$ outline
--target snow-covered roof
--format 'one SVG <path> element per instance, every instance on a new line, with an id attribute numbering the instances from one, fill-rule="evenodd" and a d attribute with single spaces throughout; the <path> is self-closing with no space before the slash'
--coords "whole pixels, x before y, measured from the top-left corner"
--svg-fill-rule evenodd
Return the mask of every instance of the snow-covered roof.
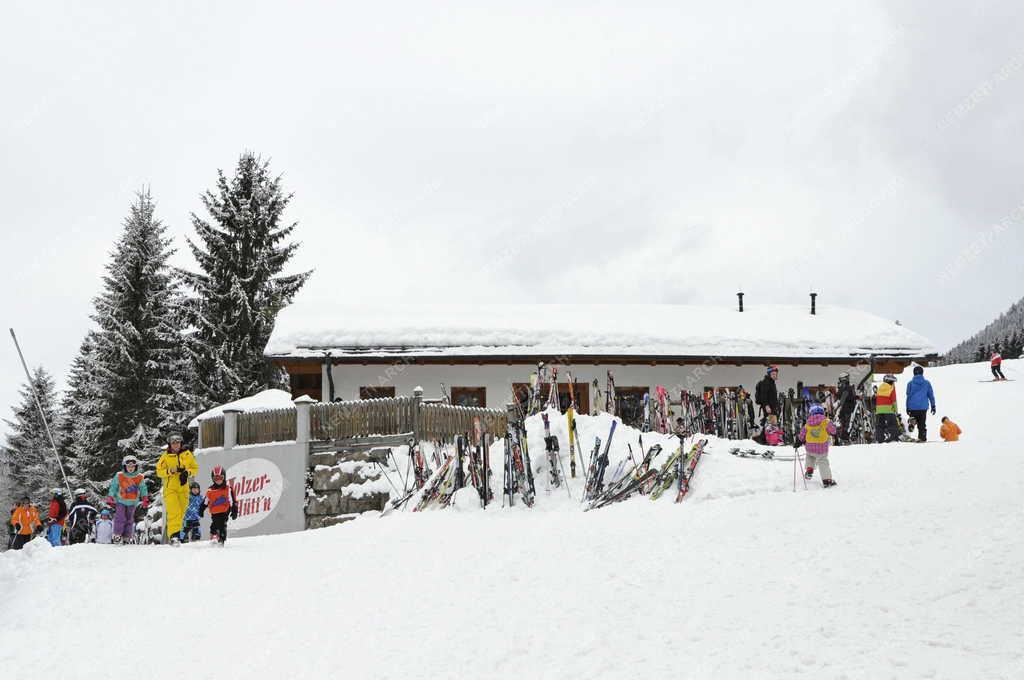
<path id="1" fill-rule="evenodd" d="M 287 391 L 275 389 L 268 389 L 244 398 L 215 407 L 199 415 L 190 422 L 188 428 L 198 427 L 199 421 L 219 416 L 226 410 L 235 410 L 245 412 L 272 410 L 294 406 L 292 395 Z"/>
<path id="2" fill-rule="evenodd" d="M 513 304 L 469 306 L 431 305 L 403 306 L 337 306 L 314 312 L 298 307 L 285 308 L 280 315 L 265 354 L 277 358 L 323 357 L 329 351 L 333 357 L 450 356 L 664 356 L 780 358 L 837 358 L 853 356 L 924 357 L 937 351 L 927 339 L 893 321 L 858 311 L 823 304 L 812 316 L 807 306 L 755 306 L 742 313 L 734 309 L 677 305 L 623 305 Z"/>

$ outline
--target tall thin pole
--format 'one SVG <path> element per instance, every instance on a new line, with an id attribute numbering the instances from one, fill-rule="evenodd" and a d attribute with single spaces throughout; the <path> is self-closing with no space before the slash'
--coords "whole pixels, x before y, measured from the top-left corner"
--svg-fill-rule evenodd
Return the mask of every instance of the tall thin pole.
<path id="1" fill-rule="evenodd" d="M 14 343 L 27 378 L 29 387 L 32 393 L 52 449 L 60 470 L 67 492 L 67 498 L 72 498 L 70 486 L 61 460 L 59 455 L 45 414 L 42 408 L 40 400 L 35 388 L 33 380 L 26 363 L 21 349 L 13 328 L 9 328 L 10 334 Z"/>

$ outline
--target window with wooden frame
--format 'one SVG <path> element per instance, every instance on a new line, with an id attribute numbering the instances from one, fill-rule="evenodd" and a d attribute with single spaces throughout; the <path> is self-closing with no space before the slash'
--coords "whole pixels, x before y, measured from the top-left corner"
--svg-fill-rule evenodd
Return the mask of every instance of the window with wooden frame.
<path id="1" fill-rule="evenodd" d="M 453 386 L 451 389 L 451 404 L 458 406 L 484 408 L 486 407 L 486 387 L 459 387 Z"/>
<path id="2" fill-rule="evenodd" d="M 395 386 L 371 386 L 369 387 L 359 387 L 359 398 L 363 400 L 367 399 L 384 398 L 395 398 Z"/>
<path id="3" fill-rule="evenodd" d="M 305 395 L 318 401 L 322 401 L 322 373 L 319 366 L 312 366 L 307 369 L 304 368 L 297 371 L 294 367 L 288 369 L 290 392 L 293 398 Z"/>

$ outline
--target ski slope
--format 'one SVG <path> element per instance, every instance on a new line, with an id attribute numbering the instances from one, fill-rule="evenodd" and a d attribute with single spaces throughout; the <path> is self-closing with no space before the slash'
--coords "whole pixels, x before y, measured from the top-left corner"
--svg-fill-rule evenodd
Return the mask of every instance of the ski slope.
<path id="1" fill-rule="evenodd" d="M 824 490 L 817 479 L 793 493 L 792 463 L 731 457 L 728 442 L 713 441 L 684 504 L 638 499 L 585 514 L 559 490 L 549 495 L 539 474 L 537 507 L 480 510 L 469 491 L 449 510 L 363 518 L 328 530 L 230 541 L 223 551 L 206 545 L 117 547 L 91 545 L 52 549 L 37 539 L 23 551 L 0 554 L 3 615 L 0 619 L 0 666 L 10 678 L 90 677 L 235 678 L 850 678 L 1023 678 L 1024 668 L 1024 540 L 1020 530 L 1024 477 L 1016 422 L 1004 415 L 1007 404 L 1021 404 L 1023 382 L 985 383 L 986 363 L 929 370 L 940 409 L 964 429 L 962 442 L 834 448 L 831 464 L 839 487 Z M 1003 369 L 1011 379 L 1024 373 L 1024 362 L 1006 361 Z M 531 423 L 532 456 L 543 457 L 535 424 Z M 603 427 L 600 418 L 587 421 L 585 440 Z M 931 438 L 938 436 L 938 417 L 930 420 Z M 909 371 L 900 377 L 900 405 Z"/>

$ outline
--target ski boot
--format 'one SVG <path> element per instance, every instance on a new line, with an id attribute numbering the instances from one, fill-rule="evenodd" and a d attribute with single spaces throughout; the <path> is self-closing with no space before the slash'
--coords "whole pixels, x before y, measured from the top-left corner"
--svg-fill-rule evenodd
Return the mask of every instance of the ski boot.
<path id="1" fill-rule="evenodd" d="M 112 538 L 112 543 L 115 545 L 122 545 L 123 543 L 123 537 L 120 535 L 114 535 Z"/>
<path id="2" fill-rule="evenodd" d="M 804 478 L 808 480 L 809 480 L 813 478 L 814 469 L 815 468 L 807 467 L 804 473 Z"/>
<path id="3" fill-rule="evenodd" d="M 837 485 L 835 481 L 832 479 L 826 479 L 821 481 L 824 488 L 826 488 L 833 487 Z"/>

